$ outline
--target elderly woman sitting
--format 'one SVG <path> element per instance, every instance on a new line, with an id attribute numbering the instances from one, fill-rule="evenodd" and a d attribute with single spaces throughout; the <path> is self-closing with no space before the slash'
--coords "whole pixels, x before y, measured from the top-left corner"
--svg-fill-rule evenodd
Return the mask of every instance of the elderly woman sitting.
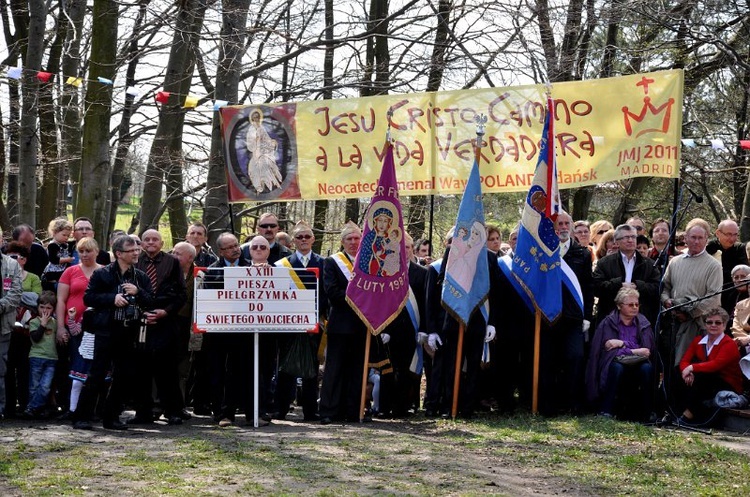
<path id="1" fill-rule="evenodd" d="M 626 387 L 638 391 L 639 402 L 635 414 L 646 421 L 652 413 L 653 397 L 655 343 L 651 325 L 644 315 L 639 313 L 639 293 L 636 289 L 623 287 L 616 295 L 615 302 L 617 309 L 613 311 L 602 320 L 597 328 L 591 343 L 591 353 L 586 373 L 586 383 L 588 398 L 593 405 L 599 405 L 600 414 L 612 418 L 615 413 L 615 403 L 618 393 L 624 392 Z"/>
<path id="2" fill-rule="evenodd" d="M 694 423 L 705 420 L 710 412 L 706 408 L 703 402 L 712 400 L 719 391 L 728 390 L 742 394 L 742 375 L 739 364 L 740 357 L 737 345 L 724 331 L 729 318 L 727 313 L 721 306 L 708 311 L 704 318 L 707 334 L 695 338 L 684 355 L 679 366 L 685 386 L 683 399 L 685 406 L 681 419 L 682 422 Z"/>

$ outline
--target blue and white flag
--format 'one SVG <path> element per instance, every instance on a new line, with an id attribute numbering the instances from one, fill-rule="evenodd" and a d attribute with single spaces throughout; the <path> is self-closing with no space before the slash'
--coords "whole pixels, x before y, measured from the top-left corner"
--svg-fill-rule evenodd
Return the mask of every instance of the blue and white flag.
<path id="1" fill-rule="evenodd" d="M 442 293 L 442 302 L 445 309 L 462 324 L 466 325 L 472 314 L 487 298 L 489 291 L 489 274 L 484 213 L 478 164 L 476 155 L 459 209 L 451 245 L 448 255 Z"/>
<path id="2" fill-rule="evenodd" d="M 561 260 L 559 250 L 559 240 L 555 227 L 555 220 L 560 210 L 560 203 L 557 185 L 553 124 L 554 120 L 552 100 L 548 97 L 547 110 L 538 161 L 533 181 L 524 206 L 517 244 L 512 263 L 512 271 L 538 309 L 549 322 L 554 322 L 562 312 Z"/>

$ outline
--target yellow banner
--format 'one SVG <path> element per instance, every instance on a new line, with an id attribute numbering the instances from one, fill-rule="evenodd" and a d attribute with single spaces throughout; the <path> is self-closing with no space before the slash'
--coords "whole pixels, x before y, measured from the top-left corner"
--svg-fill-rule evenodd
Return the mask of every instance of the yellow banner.
<path id="1" fill-rule="evenodd" d="M 372 197 L 380 173 L 388 124 L 395 147 L 396 171 L 401 195 L 417 195 L 462 193 L 473 162 L 473 146 L 477 140 L 475 117 L 482 115 L 488 117 L 479 162 L 484 193 L 526 191 L 531 186 L 544 120 L 545 86 L 530 86 L 397 95 L 268 105 L 222 107 L 221 112 L 230 201 Z M 675 70 L 596 80 L 556 83 L 551 90 L 555 108 L 555 127 L 559 188 L 570 188 L 642 176 L 673 178 L 679 175 L 680 134 L 682 121 L 683 71 Z"/>

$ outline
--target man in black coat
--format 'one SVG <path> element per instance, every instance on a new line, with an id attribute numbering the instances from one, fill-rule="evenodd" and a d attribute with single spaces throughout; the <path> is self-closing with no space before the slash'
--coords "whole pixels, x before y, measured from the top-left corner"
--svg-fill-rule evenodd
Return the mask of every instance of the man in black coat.
<path id="1" fill-rule="evenodd" d="M 717 251 L 721 252 L 720 261 L 722 265 L 723 281 L 723 288 L 732 288 L 721 294 L 721 305 L 732 317 L 737 298 L 737 291 L 730 284 L 732 281 L 731 272 L 734 267 L 741 264 L 748 265 L 748 259 L 746 249 L 746 244 L 738 241 L 739 231 L 738 225 L 735 221 L 727 219 L 720 222 L 716 230 L 716 239 L 710 240 L 706 247 L 707 254 L 716 256 Z"/>
<path id="2" fill-rule="evenodd" d="M 247 424 L 252 423 L 250 415 L 253 411 L 251 391 L 253 368 L 253 334 L 233 332 L 221 333 L 206 333 L 203 341 L 202 349 L 208 358 L 211 392 L 211 407 L 214 418 L 222 428 L 234 424 L 237 407 L 241 405 L 245 408 Z M 206 275 L 204 288 L 223 288 L 223 273 L 213 268 L 234 267 L 246 267 L 252 265 L 241 256 L 241 250 L 236 237 L 232 233 L 224 232 L 217 239 L 217 246 L 219 250 L 219 260 L 210 266 Z M 260 403 L 262 407 L 264 400 L 261 395 Z"/>
<path id="3" fill-rule="evenodd" d="M 560 412 L 579 412 L 584 398 L 584 352 L 585 336 L 591 324 L 593 307 L 592 262 L 590 252 L 571 237 L 572 219 L 568 214 L 563 212 L 558 215 L 556 222 L 556 229 L 560 242 L 560 251 L 562 258 L 574 273 L 582 293 L 583 311 L 577 302 L 577 299 L 564 283 L 562 287 L 563 308 L 561 317 L 551 326 L 545 326 L 542 331 L 540 349 L 539 412 L 544 415 L 554 415 Z"/>
<path id="4" fill-rule="evenodd" d="M 182 419 L 190 417 L 183 412 L 184 402 L 179 387 L 178 358 L 179 328 L 178 312 L 187 300 L 186 287 L 179 261 L 173 256 L 162 251 L 163 241 L 160 233 L 154 229 L 148 229 L 142 235 L 142 251 L 136 264 L 136 268 L 146 273 L 150 280 L 154 297 L 154 307 L 146 312 L 146 326 L 142 329 L 136 351 L 135 375 L 137 379 L 136 402 L 136 416 L 128 422 L 134 424 L 148 424 L 153 422 L 152 410 L 153 406 L 152 383 L 155 383 L 165 417 L 170 425 L 182 424 Z"/>
<path id="5" fill-rule="evenodd" d="M 321 424 L 329 424 L 335 420 L 359 421 L 360 415 L 360 407 L 363 365 L 367 330 L 366 326 L 346 301 L 346 290 L 353 273 L 353 265 L 361 239 L 361 230 L 350 221 L 343 229 L 341 235 L 343 251 L 336 253 L 325 259 L 323 266 L 323 284 L 329 302 L 327 336 L 327 353 L 321 389 L 320 410 Z"/>
<path id="6" fill-rule="evenodd" d="M 317 352 L 321 341 L 322 327 L 317 334 L 306 334 L 302 337 L 285 333 L 279 334 L 280 366 L 284 364 L 284 360 L 295 341 L 301 341 L 308 349 L 315 367 L 315 376 L 307 378 L 302 378 L 302 408 L 305 422 L 319 420 L 317 404 L 318 396 L 318 359 Z M 288 257 L 277 260 L 275 266 L 299 269 L 308 268 L 316 268 L 322 271 L 324 259 L 312 251 L 312 246 L 315 241 L 315 236 L 310 226 L 303 221 L 299 221 L 292 232 L 292 236 L 296 251 Z M 274 400 L 275 406 L 274 419 L 284 419 L 289 410 L 296 387 L 296 378 L 279 368 Z M 318 289 L 318 301 L 319 321 L 324 321 L 327 314 L 327 299 L 320 274 L 317 279 Z M 298 277 L 307 289 L 315 289 L 316 283 L 316 278 L 313 272 L 298 272 Z"/>
<path id="7" fill-rule="evenodd" d="M 617 253 L 608 255 L 599 260 L 593 274 L 594 294 L 598 299 L 597 321 L 601 321 L 616 308 L 614 300 L 619 290 L 624 287 L 635 288 L 639 293 L 640 312 L 654 325 L 659 309 L 659 293 L 660 273 L 653 260 L 643 257 L 636 249 L 636 242 L 637 232 L 631 225 L 623 224 L 615 229 L 614 238 L 620 248 Z"/>
<path id="8" fill-rule="evenodd" d="M 103 427 L 111 429 L 126 429 L 127 425 L 118 419 L 122 405 L 123 377 L 124 365 L 132 358 L 134 346 L 140 325 L 139 308 L 151 308 L 153 304 L 151 285 L 147 275 L 134 267 L 141 249 L 130 236 L 122 236 L 114 241 L 112 248 L 116 261 L 94 272 L 84 295 L 84 303 L 94 310 L 84 318 L 84 329 L 95 334 L 95 341 L 92 365 L 82 390 L 78 406 L 72 417 L 76 429 L 91 429 L 91 421 L 97 396 L 104 400 Z M 111 385 L 107 389 L 106 376 L 111 369 L 112 373 Z"/>
<path id="9" fill-rule="evenodd" d="M 417 334 L 424 331 L 425 309 L 425 296 L 427 269 L 418 263 L 413 253 L 413 238 L 406 232 L 404 238 L 406 252 L 409 258 L 408 274 L 410 290 L 407 303 L 397 317 L 381 332 L 380 336 L 386 350 L 393 370 L 392 374 L 381 375 L 380 384 L 380 414 L 385 417 L 406 417 L 416 398 L 416 408 L 418 408 L 419 388 L 421 377 L 421 369 L 418 376 L 409 369 L 419 346 L 420 350 L 422 345 L 417 343 Z"/>

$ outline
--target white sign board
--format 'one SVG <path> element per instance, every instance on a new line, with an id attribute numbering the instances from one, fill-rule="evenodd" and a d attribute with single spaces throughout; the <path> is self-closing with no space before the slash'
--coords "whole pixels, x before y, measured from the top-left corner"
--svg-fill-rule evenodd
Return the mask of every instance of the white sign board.
<path id="1" fill-rule="evenodd" d="M 206 269 L 201 283 L 199 276 L 196 280 L 195 293 L 195 330 L 201 332 L 309 332 L 316 329 L 318 321 L 317 289 L 318 281 L 317 268 L 295 269 L 284 267 L 226 267 Z"/>

